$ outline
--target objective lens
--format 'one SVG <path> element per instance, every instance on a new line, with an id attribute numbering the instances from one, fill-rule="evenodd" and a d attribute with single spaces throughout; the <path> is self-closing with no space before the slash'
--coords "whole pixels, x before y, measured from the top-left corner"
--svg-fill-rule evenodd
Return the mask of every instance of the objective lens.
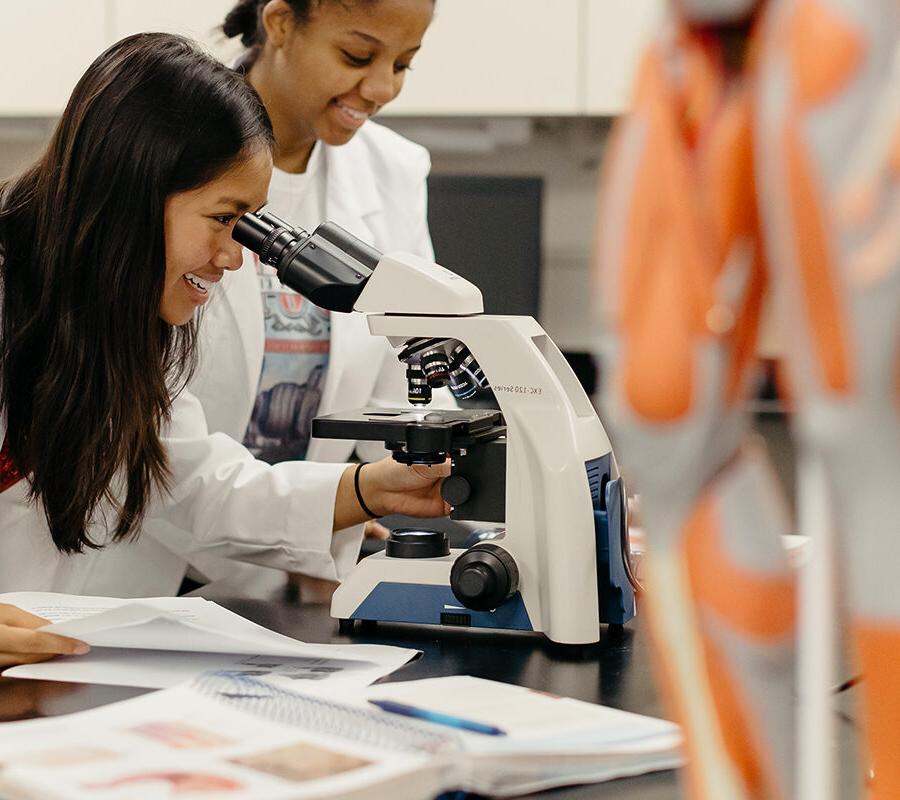
<path id="1" fill-rule="evenodd" d="M 445 386 L 448 382 L 450 378 L 449 373 L 449 364 L 446 352 L 441 348 L 435 348 L 423 353 L 421 357 L 421 367 L 428 384 L 433 388 L 439 388 Z"/>
<path id="2" fill-rule="evenodd" d="M 482 369 L 471 353 L 467 346 L 460 342 L 452 349 L 450 359 L 450 367 L 451 371 L 460 369 L 466 371 L 476 386 L 480 388 L 488 388 L 488 382 Z"/>
<path id="3" fill-rule="evenodd" d="M 457 399 L 466 399 L 473 396 L 477 392 L 478 384 L 469 368 L 473 364 L 480 370 L 469 350 L 464 344 L 458 343 L 452 350 L 449 361 L 449 383 L 451 391 Z"/>
<path id="4" fill-rule="evenodd" d="M 432 396 L 432 390 L 424 374 L 421 364 L 418 362 L 414 362 L 407 365 L 406 375 L 408 387 L 408 401 L 413 405 L 424 405 L 430 403 Z"/>

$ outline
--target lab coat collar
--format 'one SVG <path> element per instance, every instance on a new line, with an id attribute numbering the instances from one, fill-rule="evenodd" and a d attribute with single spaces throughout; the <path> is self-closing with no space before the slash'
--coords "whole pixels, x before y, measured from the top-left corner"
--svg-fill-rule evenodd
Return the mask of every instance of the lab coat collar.
<path id="1" fill-rule="evenodd" d="M 382 212 L 383 202 L 378 190 L 378 181 L 362 137 L 357 136 L 346 144 L 338 147 L 326 146 L 324 153 L 327 173 L 327 187 L 325 201 L 326 219 L 340 225 L 365 242 L 374 244 L 373 221 Z M 370 396 L 377 370 L 359 376 L 347 369 L 348 363 L 360 363 L 361 353 L 350 354 L 350 348 L 369 350 L 367 358 L 379 362 L 384 356 L 384 344 L 369 334 L 365 314 L 332 313 L 331 350 L 328 370 L 319 409 L 320 415 L 356 408 L 365 404 Z M 312 442 L 307 457 L 316 460 L 337 460 L 345 458 L 352 447 L 345 442 L 330 440 L 321 440 Z"/>
<path id="2" fill-rule="evenodd" d="M 364 241 L 371 243 L 373 237 L 372 230 L 365 220 L 381 212 L 383 203 L 378 191 L 378 181 L 362 138 L 358 136 L 340 147 L 326 146 L 324 153 L 327 173 L 327 188 L 325 202 L 326 218 L 342 226 Z"/>

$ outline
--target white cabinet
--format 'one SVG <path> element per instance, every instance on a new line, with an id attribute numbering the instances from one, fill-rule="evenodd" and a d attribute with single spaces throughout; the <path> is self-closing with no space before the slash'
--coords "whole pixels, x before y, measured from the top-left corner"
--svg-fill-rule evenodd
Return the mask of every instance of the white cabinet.
<path id="1" fill-rule="evenodd" d="M 586 14 L 583 39 L 585 73 L 584 96 L 581 112 L 590 115 L 612 115 L 620 113 L 628 107 L 635 73 L 641 53 L 665 13 L 666 0 L 584 0 Z"/>
<path id="2" fill-rule="evenodd" d="M 426 34 L 422 51 L 417 55 L 401 96 L 385 110 L 391 116 L 532 116 L 613 115 L 625 109 L 638 55 L 663 11 L 666 0 L 437 0 L 435 21 Z M 148 30 L 176 31 L 202 41 L 222 60 L 231 62 L 242 48 L 236 40 L 226 40 L 218 29 L 234 0 L 30 0 L 0 0 L 0 29 L 4 35 L 0 53 L 0 116 L 58 116 L 82 71 L 105 47 L 130 33 Z"/>
<path id="3" fill-rule="evenodd" d="M 235 4 L 236 0 L 154 0 L 150 2 L 137 2 L 133 0 L 107 0 L 110 8 L 111 39 L 115 41 L 128 35 L 143 31 L 160 31 L 184 34 L 203 43 L 216 55 L 227 62 L 233 59 L 242 49 L 239 41 L 227 39 L 221 32 L 220 27 L 227 13 Z"/>
<path id="4" fill-rule="evenodd" d="M 402 94 L 385 112 L 390 115 L 614 115 L 625 111 L 640 54 L 663 15 L 668 0 L 445 0 L 438 0 L 436 16 Z"/>
<path id="5" fill-rule="evenodd" d="M 109 43 L 107 32 L 107 3 L 103 0 L 43 0 L 39 3 L 16 0 L 0 0 L 0 31 L 3 35 L 0 56 L 0 115 L 16 117 L 56 116 L 60 113 L 80 76 Z"/>
<path id="6" fill-rule="evenodd" d="M 580 77 L 579 47 L 581 0 L 437 0 L 435 20 L 425 36 L 422 50 L 415 58 L 403 92 L 385 111 L 391 115 L 569 115 L 578 113 Z"/>

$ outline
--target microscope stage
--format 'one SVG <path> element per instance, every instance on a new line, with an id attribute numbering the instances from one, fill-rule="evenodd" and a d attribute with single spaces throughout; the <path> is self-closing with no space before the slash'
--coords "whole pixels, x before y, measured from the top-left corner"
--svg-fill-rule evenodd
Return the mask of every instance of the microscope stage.
<path id="1" fill-rule="evenodd" d="M 495 409 L 408 409 L 364 408 L 318 417 L 313 420 L 312 433 L 313 437 L 393 442 L 405 441 L 412 430 L 419 436 L 433 436 L 435 444 L 452 442 L 460 444 L 499 437 L 506 431 L 500 411 Z"/>

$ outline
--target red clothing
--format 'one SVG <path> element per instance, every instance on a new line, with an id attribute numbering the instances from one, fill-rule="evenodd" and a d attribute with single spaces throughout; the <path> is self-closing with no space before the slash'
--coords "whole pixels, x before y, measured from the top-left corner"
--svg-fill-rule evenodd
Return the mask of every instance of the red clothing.
<path id="1" fill-rule="evenodd" d="M 0 449 L 0 493 L 11 487 L 23 478 L 23 476 L 12 459 L 8 451 L 8 442 L 4 439 L 3 445 Z"/>

